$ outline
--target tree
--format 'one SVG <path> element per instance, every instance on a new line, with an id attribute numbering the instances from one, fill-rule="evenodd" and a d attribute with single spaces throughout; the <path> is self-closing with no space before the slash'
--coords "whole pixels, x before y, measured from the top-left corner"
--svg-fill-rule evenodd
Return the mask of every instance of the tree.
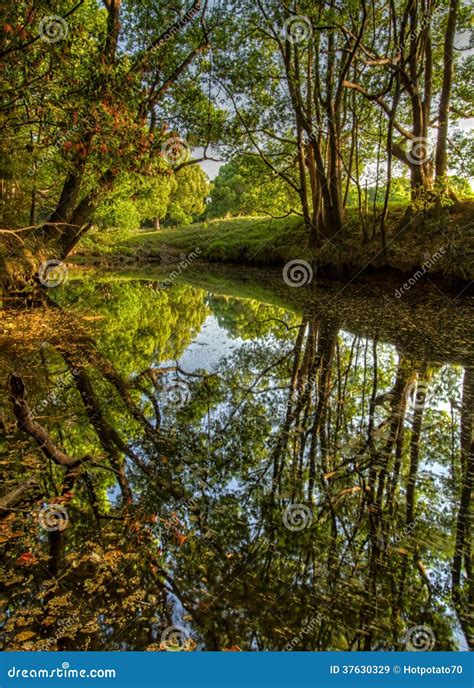
<path id="1" fill-rule="evenodd" d="M 164 218 L 168 210 L 172 191 L 176 184 L 172 174 L 168 174 L 164 171 L 161 175 L 150 177 L 137 174 L 123 175 L 117 180 L 112 191 L 106 195 L 92 216 L 92 222 L 101 229 L 117 228 L 131 232 L 138 229 L 142 224 L 150 223 L 155 220 Z"/>
<path id="2" fill-rule="evenodd" d="M 411 178 L 411 217 L 422 217 L 421 211 L 435 207 L 439 198 L 442 206 L 449 204 L 452 191 L 442 190 L 441 173 L 435 176 L 435 159 L 438 155 L 438 170 L 448 169 L 448 146 L 452 155 L 456 153 L 447 136 L 448 122 L 469 114 L 471 97 L 452 77 L 456 69 L 467 77 L 472 71 L 464 49 L 455 45 L 455 40 L 468 26 L 468 9 L 463 3 L 442 1 L 428 6 L 422 2 L 368 3 L 363 1 L 341 4 L 328 0 L 322 3 L 233 3 L 228 16 L 232 32 L 226 50 L 214 53 L 215 74 L 234 113 L 233 150 L 260 156 L 262 163 L 299 196 L 299 205 L 313 245 L 337 234 L 345 222 L 345 209 L 352 190 L 357 189 L 363 241 L 368 240 L 364 215 L 362 180 L 373 169 L 378 187 L 385 187 L 384 202 L 380 217 L 375 213 L 374 230 L 379 222 L 382 247 L 386 246 L 385 221 L 391 196 L 391 179 L 405 167 Z M 438 132 L 437 154 L 430 151 L 435 128 Z"/>
<path id="3" fill-rule="evenodd" d="M 169 202 L 166 212 L 166 222 L 172 224 L 190 224 L 201 216 L 205 209 L 205 204 L 209 191 L 209 184 L 207 175 L 198 165 L 182 167 L 176 174 L 176 184 L 170 195 Z"/>
<path id="4" fill-rule="evenodd" d="M 55 3 L 56 18 L 51 18 L 51 6 L 44 1 L 39 8 L 29 8 L 26 2 L 6 3 L 2 14 L 8 33 L 3 56 L 2 81 L 16 85 L 5 89 L 3 135 L 11 138 L 7 153 L 14 159 L 19 145 L 32 171 L 28 184 L 31 190 L 31 213 L 38 225 L 20 234 L 28 245 L 28 252 L 40 260 L 44 255 L 64 258 L 91 226 L 91 219 L 105 194 L 110 192 L 121 174 L 155 175 L 163 157 L 173 165 L 181 164 L 189 154 L 189 147 L 200 143 L 204 126 L 200 122 L 196 140 L 190 127 L 185 142 L 168 123 L 184 100 L 201 108 L 207 100 L 200 90 L 184 88 L 192 62 L 207 49 L 211 26 L 203 22 L 204 6 L 197 0 L 189 8 L 182 4 L 171 11 L 166 3 L 146 3 L 136 13 L 128 1 L 103 0 L 101 8 L 93 1 L 81 2 L 67 11 L 63 2 Z M 15 240 L 7 249 L 17 255 L 25 252 L 25 244 Z M 19 182 L 16 171 L 5 183 L 18 194 Z M 22 229 L 25 220 L 19 218 L 12 228 Z M 37 208 L 38 197 L 45 199 L 41 209 Z M 53 168 L 54 174 L 46 174 L 46 168 Z M 166 114 L 166 119 L 160 115 L 160 106 Z"/>
<path id="5" fill-rule="evenodd" d="M 435 634 L 435 649 L 454 650 L 460 640 L 454 609 L 469 639 L 470 547 L 472 472 L 472 368 L 451 361 L 467 361 L 465 305 L 446 315 L 453 329 L 432 343 L 444 297 L 405 305 L 408 327 L 400 328 L 398 317 L 373 318 L 380 305 L 355 290 L 324 289 L 313 305 L 289 287 L 285 296 L 296 311 L 247 299 L 214 297 L 205 301 L 206 291 L 180 283 L 163 290 L 148 279 L 115 281 L 91 278 L 69 283 L 56 296 L 56 307 L 10 313 L 0 355 L 0 371 L 13 373 L 1 393 L 4 431 L 0 437 L 5 486 L 0 499 L 0 546 L 8 566 L 2 568 L 2 645 L 9 650 L 163 650 L 162 634 L 173 624 L 177 598 L 190 634 L 180 642 L 189 650 L 199 641 L 205 649 L 404 650 L 407 632 L 421 621 Z M 177 363 L 211 312 L 230 333 L 232 345 L 210 369 L 184 369 Z M 180 399 L 169 377 L 187 392 Z M 85 302 L 96 318 L 83 318 Z"/>
<path id="6" fill-rule="evenodd" d="M 265 165 L 259 156 L 243 155 L 233 157 L 231 161 L 221 167 L 218 174 L 213 183 L 206 215 L 211 218 L 215 217 L 269 214 L 275 216 L 287 214 L 293 209 L 298 212 L 299 199 L 297 194 Z"/>

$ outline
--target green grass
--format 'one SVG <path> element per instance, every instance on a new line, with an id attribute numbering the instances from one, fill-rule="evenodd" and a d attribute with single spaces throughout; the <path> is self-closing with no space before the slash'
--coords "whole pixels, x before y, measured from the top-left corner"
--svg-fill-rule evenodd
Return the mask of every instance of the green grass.
<path id="1" fill-rule="evenodd" d="M 307 243 L 307 232 L 300 218 L 294 217 L 277 220 L 258 217 L 245 217 L 210 221 L 158 232 L 148 233 L 131 238 L 127 244 L 140 248 L 145 252 L 152 252 L 156 249 L 166 252 L 188 253 L 198 248 L 200 258 L 212 261 L 265 265 L 279 264 L 284 256 L 287 261 L 291 256 L 304 257 L 300 251 L 308 252 Z"/>
<path id="2" fill-rule="evenodd" d="M 323 243 L 322 247 L 313 252 L 308 246 L 308 231 L 300 217 L 292 216 L 282 219 L 259 217 L 244 217 L 220 219 L 156 231 L 139 230 L 131 235 L 118 231 L 94 232 L 83 240 L 76 251 L 75 261 L 130 264 L 157 261 L 179 261 L 181 257 L 197 252 L 199 260 L 221 263 L 272 267 L 281 266 L 293 259 L 313 261 L 323 266 L 329 266 L 328 274 L 335 276 L 345 270 L 355 273 L 369 265 L 376 270 L 391 268 L 397 271 L 410 272 L 425 262 L 426 256 L 434 254 L 441 245 L 448 248 L 445 258 L 436 263 L 433 271 L 456 275 L 462 279 L 472 279 L 473 263 L 472 233 L 466 234 L 466 230 L 459 231 L 473 215 L 474 203 L 465 201 L 449 218 L 449 224 L 441 227 L 429 220 L 422 227 L 412 226 L 400 232 L 400 224 L 406 209 L 403 205 L 391 206 L 386 226 L 388 252 L 382 253 L 378 229 L 373 237 L 364 242 L 357 208 L 348 209 L 344 226 L 335 239 Z M 366 231 L 372 237 L 372 226 Z"/>
<path id="3" fill-rule="evenodd" d="M 307 232 L 299 216 L 282 219 L 276 219 L 257 217 L 241 217 L 208 221 L 171 229 L 165 229 L 157 231 L 138 231 L 131 236 L 125 237 L 119 232 L 110 231 L 102 233 L 96 232 L 81 243 L 76 254 L 112 256 L 117 255 L 142 259 L 172 256 L 178 257 L 183 253 L 187 254 L 199 247 L 199 258 L 204 260 L 259 265 L 277 265 L 294 257 L 305 258 L 311 255 L 308 247 Z"/>

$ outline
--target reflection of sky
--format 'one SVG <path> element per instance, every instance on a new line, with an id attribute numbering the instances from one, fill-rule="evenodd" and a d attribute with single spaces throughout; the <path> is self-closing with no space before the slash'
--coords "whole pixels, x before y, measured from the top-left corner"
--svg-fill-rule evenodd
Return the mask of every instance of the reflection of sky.
<path id="1" fill-rule="evenodd" d="M 228 356 L 243 344 L 244 340 L 240 338 L 230 338 L 224 328 L 219 325 L 217 319 L 214 315 L 210 315 L 205 321 L 198 335 L 183 353 L 179 359 L 179 363 L 182 368 L 187 371 L 193 371 L 197 369 L 203 369 L 207 371 L 215 370 L 218 362 L 221 357 Z M 171 365 L 173 361 L 168 361 L 165 365 Z"/>
<path id="2" fill-rule="evenodd" d="M 246 340 L 229 334 L 219 323 L 215 315 L 209 315 L 201 328 L 179 359 L 179 366 L 190 373 L 202 369 L 211 372 L 218 371 L 221 363 L 224 372 L 231 358 L 236 351 L 257 346 L 271 353 L 276 351 L 274 335 L 270 334 Z M 420 500 L 418 507 L 424 513 L 423 521 L 432 514 L 435 522 L 442 519 L 443 513 L 449 513 L 453 506 L 445 490 L 445 483 L 450 473 L 448 467 L 436 461 L 431 452 L 427 455 L 426 438 L 423 434 L 420 455 L 419 479 L 432 482 L 436 489 L 436 497 L 428 504 Z M 256 476 L 250 474 L 238 477 L 232 476 L 208 487 L 207 492 L 210 501 L 218 503 L 225 495 L 241 502 L 249 484 Z M 372 352 L 372 340 L 361 337 L 353 351 L 351 378 L 346 391 L 363 383 L 363 367 L 367 364 L 367 385 L 373 369 Z M 427 564 L 427 573 L 434 584 L 449 585 L 449 563 L 438 551 L 439 544 L 431 542 L 427 549 L 431 557 Z M 395 381 L 398 356 L 396 347 L 379 341 L 377 350 L 379 368 L 388 373 L 386 383 L 380 391 L 391 390 Z M 168 598 L 172 612 L 172 622 L 184 628 L 192 638 L 193 632 L 186 611 L 172 590 L 168 589 Z M 460 650 L 467 651 L 468 647 L 458 621 L 448 604 L 443 604 L 444 615 L 452 624 L 454 638 Z M 437 414 L 449 411 L 450 406 L 433 392 L 427 394 L 427 406 L 431 411 L 432 416 L 429 420 L 432 425 L 437 422 Z M 360 445 L 360 429 L 363 423 L 362 411 L 367 412 L 368 398 L 362 410 L 360 394 L 352 420 L 355 426 L 352 435 Z M 256 515 L 250 510 L 246 513 L 247 527 L 246 536 L 251 540 L 258 537 L 260 525 Z M 228 399 L 216 405 L 211 412 L 216 419 L 221 413 L 224 420 L 234 409 Z M 342 329 L 339 333 L 341 349 L 348 354 L 354 341 L 354 335 Z M 110 503 L 116 503 L 120 495 L 117 485 L 107 491 Z M 431 389 L 436 390 L 436 381 L 444 375 L 449 367 L 443 366 L 433 377 Z M 409 399 L 405 429 L 410 430 L 413 399 Z M 158 625 L 152 625 L 153 639 L 159 641 L 160 631 Z M 389 414 L 389 408 L 378 407 L 379 420 Z M 191 531 L 193 527 L 187 517 L 188 513 L 183 509 L 182 520 Z M 272 427 L 273 432 L 278 431 L 279 418 L 275 414 Z M 171 557 L 168 563 L 171 572 L 175 573 L 175 561 Z M 270 375 L 266 381 L 270 391 L 275 382 Z M 156 361 L 157 365 L 173 365 L 173 361 Z M 262 482 L 263 487 L 268 487 L 269 474 Z M 200 489 L 195 490 L 193 497 L 200 497 Z M 343 450 L 350 457 L 349 446 Z M 461 371 L 457 379 L 461 386 Z M 279 395 L 285 396 L 281 391 L 274 391 Z M 203 421 L 203 426 L 208 422 L 206 417 Z M 406 492 L 401 485 L 401 493 Z M 204 648 L 199 644 L 197 650 Z M 131 463 L 127 460 L 127 468 Z M 137 493 L 137 501 L 141 495 Z"/>

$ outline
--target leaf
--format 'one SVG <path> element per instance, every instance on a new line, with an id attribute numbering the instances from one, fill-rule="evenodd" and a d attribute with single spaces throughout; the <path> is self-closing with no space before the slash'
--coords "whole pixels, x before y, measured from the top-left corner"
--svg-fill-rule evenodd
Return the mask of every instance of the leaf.
<path id="1" fill-rule="evenodd" d="M 15 640 L 22 642 L 28 640 L 29 640 L 34 637 L 35 637 L 35 633 L 31 631 L 24 631 L 15 636 Z"/>
<path id="2" fill-rule="evenodd" d="M 14 538 L 17 538 L 22 536 L 24 534 L 16 532 L 15 533 L 11 532 L 7 534 L 0 534 L 0 544 L 4 543 Z"/>
<path id="3" fill-rule="evenodd" d="M 33 553 L 29 552 L 24 552 L 26 553 L 21 554 L 19 558 L 16 560 L 16 564 L 19 565 L 33 565 L 38 563 L 38 561 L 36 557 Z"/>

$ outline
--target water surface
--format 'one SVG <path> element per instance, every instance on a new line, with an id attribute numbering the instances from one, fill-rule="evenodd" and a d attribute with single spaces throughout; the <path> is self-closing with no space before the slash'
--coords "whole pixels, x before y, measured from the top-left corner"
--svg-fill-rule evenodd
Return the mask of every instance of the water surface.
<path id="1" fill-rule="evenodd" d="M 278 272 L 201 268 L 188 270 L 164 290 L 156 267 L 129 274 L 72 273 L 66 285 L 51 292 L 52 306 L 2 313 L 2 383 L 3 433 L 0 440 L 3 479 L 0 541 L 6 566 L 2 579 L 2 643 L 6 649 L 183 650 L 404 650 L 414 643 L 439 650 L 464 649 L 469 645 L 469 605 L 472 601 L 468 517 L 474 383 L 472 363 L 472 299 L 421 287 L 397 300 L 393 291 L 367 285 L 319 284 L 303 288 L 288 288 Z M 16 423 L 7 382 L 13 371 L 22 377 L 32 418 L 67 456 L 82 460 L 70 471 L 50 460 L 40 442 Z"/>

